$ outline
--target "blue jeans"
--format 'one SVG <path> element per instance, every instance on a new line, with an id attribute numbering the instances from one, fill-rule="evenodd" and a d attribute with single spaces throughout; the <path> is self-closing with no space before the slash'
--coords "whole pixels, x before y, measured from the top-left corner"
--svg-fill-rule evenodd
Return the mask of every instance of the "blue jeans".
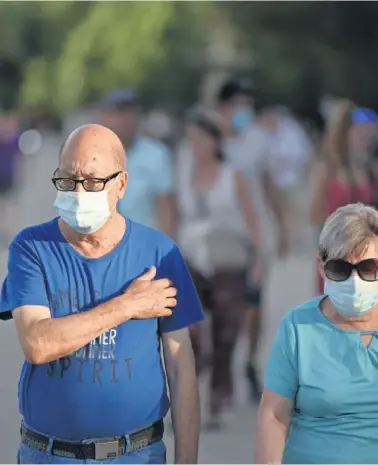
<path id="1" fill-rule="evenodd" d="M 50 442 L 48 447 L 47 452 L 42 452 L 32 448 L 22 443 L 21 442 L 17 456 L 17 464 L 52 464 L 56 465 L 63 464 L 144 464 L 166 464 L 166 448 L 164 443 L 162 440 L 154 443 L 149 446 L 137 451 L 129 452 L 114 459 L 104 460 L 81 460 L 57 456 L 53 455 L 50 453 L 53 441 L 53 438 L 50 438 Z M 89 443 L 95 441 L 92 439 L 84 442 Z"/>

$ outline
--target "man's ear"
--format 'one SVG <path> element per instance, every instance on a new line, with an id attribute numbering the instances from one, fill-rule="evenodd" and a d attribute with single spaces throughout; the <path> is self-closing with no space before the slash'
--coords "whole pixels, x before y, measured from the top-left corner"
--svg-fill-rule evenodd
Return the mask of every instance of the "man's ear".
<path id="1" fill-rule="evenodd" d="M 124 195 L 127 188 L 128 182 L 128 174 L 126 171 L 122 173 L 121 178 L 121 187 L 119 193 L 118 200 L 122 199 Z"/>

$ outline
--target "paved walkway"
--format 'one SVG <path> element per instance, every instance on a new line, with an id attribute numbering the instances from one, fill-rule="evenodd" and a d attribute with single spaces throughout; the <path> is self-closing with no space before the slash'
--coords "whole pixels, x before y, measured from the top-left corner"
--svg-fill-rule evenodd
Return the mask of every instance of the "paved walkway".
<path id="1" fill-rule="evenodd" d="M 236 409 L 228 415 L 226 429 L 220 433 L 201 433 L 200 463 L 252 463 L 253 433 L 256 410 L 249 405 L 243 370 L 246 341 L 242 337 L 236 353 L 234 370 L 237 381 Z M 266 294 L 265 327 L 259 357 L 259 362 L 262 374 L 273 336 L 280 317 L 292 307 L 311 297 L 312 292 L 311 285 L 313 281 L 313 261 L 310 250 L 307 255 L 302 257 L 294 256 L 276 263 L 270 272 Z M 55 193 L 50 178 L 57 164 L 57 150 L 59 146 L 54 140 L 47 140 L 39 157 L 31 157 L 27 160 L 23 169 L 24 187 L 19 199 L 13 199 L 16 205 L 10 228 L 15 231 L 29 224 L 37 223 L 51 218 L 54 213 L 52 205 Z M 22 359 L 13 324 L 0 324 L 1 349 L 0 354 L 0 463 L 15 463 L 15 458 L 19 435 L 19 421 L 16 392 Z M 0 279 L 4 277 L 7 257 L 6 244 L 3 243 L 3 253 L 0 253 Z M 169 460 L 172 460 L 173 437 L 168 433 L 166 438 Z M 201 380 L 201 397 L 205 412 L 206 400 L 206 380 Z"/>

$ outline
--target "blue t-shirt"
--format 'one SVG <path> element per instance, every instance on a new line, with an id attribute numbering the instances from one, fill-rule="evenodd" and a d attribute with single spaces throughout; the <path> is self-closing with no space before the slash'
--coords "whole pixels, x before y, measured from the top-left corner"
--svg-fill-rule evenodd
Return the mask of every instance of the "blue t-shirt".
<path id="1" fill-rule="evenodd" d="M 104 257 L 93 259 L 82 256 L 66 242 L 58 226 L 58 217 L 49 222 L 28 228 L 19 233 L 10 245 L 8 264 L 8 274 L 2 288 L 0 317 L 6 320 L 12 310 L 22 305 L 40 305 L 49 307 L 53 319 L 88 310 L 122 293 L 132 281 L 152 266 L 156 266 L 158 277 L 165 277 L 171 280 L 178 290 L 178 304 L 170 317 L 146 320 L 130 320 L 106 332 L 88 345 L 69 356 L 48 364 L 36 365 L 25 362 L 19 384 L 19 402 L 20 412 L 27 424 L 38 431 L 67 440 L 76 440 L 119 436 L 144 427 L 164 417 L 169 409 L 165 375 L 160 354 L 160 334 L 184 328 L 203 319 L 203 312 L 192 280 L 179 250 L 175 243 L 165 235 L 128 219 L 125 235 L 119 245 Z"/>
<path id="2" fill-rule="evenodd" d="M 173 175 L 171 155 L 167 147 L 163 144 L 153 139 L 145 137 L 138 137 L 127 153 L 127 168 L 129 177 L 126 195 L 120 201 L 118 205 L 119 212 L 135 221 L 151 227 L 157 227 L 156 200 L 157 196 L 162 195 L 171 194 L 173 190 Z"/>
<path id="3" fill-rule="evenodd" d="M 321 464 L 370 464 L 378 462 L 378 335 L 376 332 L 368 348 L 361 341 L 360 332 L 343 330 L 326 319 L 319 307 L 324 296 L 312 300 L 288 313 L 282 320 L 277 333 L 268 364 L 265 385 L 268 389 L 280 395 L 294 400 L 294 410 L 291 425 L 284 452 L 283 463 L 298 464 L 310 463 Z"/>

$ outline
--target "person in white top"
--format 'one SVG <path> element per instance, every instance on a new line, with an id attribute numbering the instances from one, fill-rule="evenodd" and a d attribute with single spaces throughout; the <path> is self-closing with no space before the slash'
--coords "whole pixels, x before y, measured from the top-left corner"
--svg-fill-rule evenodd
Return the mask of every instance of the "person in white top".
<path id="1" fill-rule="evenodd" d="M 222 161 L 221 132 L 215 120 L 204 113 L 196 113 L 189 116 L 187 127 L 187 139 L 194 163 L 182 176 L 178 187 L 177 198 L 180 215 L 179 242 L 182 251 L 187 260 L 200 295 L 204 304 L 211 316 L 213 353 L 211 371 L 210 400 L 210 427 L 220 427 L 222 408 L 226 403 L 232 402 L 232 357 L 244 311 L 245 276 L 248 271 L 251 279 L 258 287 L 261 276 L 261 267 L 260 254 L 261 246 L 259 221 L 254 209 L 248 185 L 240 174 L 228 163 Z M 201 329 L 197 327 L 192 333 L 198 372 L 203 364 L 200 339 Z M 250 249 L 255 250 L 255 258 L 252 270 L 248 270 Z"/>
<path id="2" fill-rule="evenodd" d="M 286 108 L 277 108 L 277 128 L 274 145 L 270 162 L 270 169 L 280 196 L 284 212 L 284 224 L 290 253 L 301 254 L 308 250 L 309 244 L 307 239 L 310 235 L 309 226 L 307 221 L 309 204 L 308 171 L 313 149 L 310 139 L 301 125 Z"/>
<path id="3" fill-rule="evenodd" d="M 272 212 L 276 221 L 276 236 L 278 240 L 278 255 L 283 256 L 286 251 L 286 239 L 283 216 L 283 210 L 269 164 L 272 153 L 276 123 L 275 115 L 271 111 L 265 110 L 256 115 L 254 109 L 254 102 L 255 91 L 252 82 L 246 79 L 230 79 L 224 83 L 218 91 L 217 100 L 217 107 L 222 119 L 223 144 L 225 155 L 234 168 L 242 172 L 248 184 L 256 212 L 261 220 L 266 220 L 268 211 Z M 261 328 L 261 310 L 263 298 L 264 278 L 258 286 L 250 282 L 246 282 L 246 295 L 245 303 L 248 311 L 249 343 L 248 359 L 246 369 L 247 378 L 249 382 L 252 402 L 260 401 L 261 389 L 255 366 L 255 360 Z M 264 240 L 266 235 L 270 230 L 265 227 Z"/>

